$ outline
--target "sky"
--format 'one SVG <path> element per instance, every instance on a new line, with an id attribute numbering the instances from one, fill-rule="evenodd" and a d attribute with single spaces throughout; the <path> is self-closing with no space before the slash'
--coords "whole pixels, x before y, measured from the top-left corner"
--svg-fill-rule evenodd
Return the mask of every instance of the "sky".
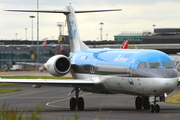
<path id="1" fill-rule="evenodd" d="M 100 23 L 102 22 L 104 23 L 102 32 L 103 34 L 103 40 L 114 40 L 114 35 L 119 34 L 124 31 L 133 31 L 137 32 L 146 31 L 153 31 L 152 25 L 156 24 L 155 28 L 180 28 L 180 0 L 151 0 L 149 1 L 143 0 L 87 0 L 89 1 L 82 0 L 39 0 L 39 9 L 47 9 L 54 10 L 63 9 L 67 4 L 71 3 L 75 9 L 107 9 L 122 8 L 122 11 L 93 13 L 82 13 L 76 14 L 81 40 L 100 40 Z M 37 13 L 31 13 L 11 12 L 3 11 L 3 9 L 37 9 L 37 0 L 0 0 L 0 40 L 11 40 L 13 39 L 24 40 L 26 39 L 26 27 L 27 29 L 27 40 L 32 40 L 32 19 L 28 17 L 31 15 L 37 16 Z M 39 40 L 42 40 L 46 38 L 50 39 L 58 39 L 59 32 L 59 28 L 57 26 L 57 22 L 65 22 L 66 16 L 60 13 L 58 14 L 42 13 L 39 15 L 40 19 Z M 37 41 L 37 20 L 36 17 L 33 21 L 33 39 Z M 67 25 L 64 28 L 64 34 L 67 35 Z"/>

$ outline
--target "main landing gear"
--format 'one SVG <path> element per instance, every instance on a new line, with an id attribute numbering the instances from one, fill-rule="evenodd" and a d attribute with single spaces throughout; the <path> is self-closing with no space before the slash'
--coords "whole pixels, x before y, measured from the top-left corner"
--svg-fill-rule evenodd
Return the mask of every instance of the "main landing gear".
<path id="1" fill-rule="evenodd" d="M 155 104 L 151 104 L 150 107 L 150 112 L 153 113 L 155 112 L 158 113 L 160 112 L 160 107 L 157 103 L 156 105 L 157 99 L 156 101 L 156 97 L 155 95 L 153 103 Z"/>
<path id="2" fill-rule="evenodd" d="M 142 107 L 146 110 L 150 108 L 150 106 L 149 97 L 138 97 L 140 96 L 136 97 L 135 104 L 137 110 L 141 110 L 142 108 Z"/>
<path id="3" fill-rule="evenodd" d="M 75 90 L 76 95 L 75 99 L 73 96 L 70 100 L 70 109 L 72 110 L 76 110 L 77 107 L 78 109 L 79 110 L 84 110 L 84 99 L 81 97 L 79 97 L 79 92 L 82 91 L 78 89 L 80 88 L 75 88 L 72 92 Z"/>
<path id="4" fill-rule="evenodd" d="M 155 95 L 155 97 L 153 97 L 153 104 L 150 105 L 149 98 L 150 97 L 138 97 L 140 96 L 136 97 L 135 104 L 137 110 L 141 110 L 142 108 L 142 107 L 146 110 L 148 110 L 149 109 L 151 113 L 155 113 L 153 112 L 159 113 L 160 111 L 160 107 L 157 103 L 156 105 L 157 100 Z M 162 100 L 164 99 L 161 100 L 161 97 L 159 101 L 164 101 Z"/>

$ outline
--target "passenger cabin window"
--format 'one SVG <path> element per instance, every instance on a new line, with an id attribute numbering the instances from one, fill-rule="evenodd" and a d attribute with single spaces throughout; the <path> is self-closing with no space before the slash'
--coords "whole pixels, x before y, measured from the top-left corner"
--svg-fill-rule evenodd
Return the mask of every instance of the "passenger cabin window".
<path id="1" fill-rule="evenodd" d="M 174 68 L 173 64 L 171 63 L 173 62 L 162 62 L 163 68 Z"/>
<path id="2" fill-rule="evenodd" d="M 149 69 L 150 68 L 161 68 L 161 63 L 159 62 L 148 62 Z"/>

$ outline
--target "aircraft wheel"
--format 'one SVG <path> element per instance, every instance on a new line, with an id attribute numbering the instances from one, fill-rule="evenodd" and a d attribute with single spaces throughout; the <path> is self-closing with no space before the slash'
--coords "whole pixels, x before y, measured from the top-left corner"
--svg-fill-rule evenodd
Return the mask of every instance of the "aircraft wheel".
<path id="1" fill-rule="evenodd" d="M 140 97 L 136 97 L 135 104 L 137 110 L 141 110 L 142 108 L 142 98 Z"/>
<path id="2" fill-rule="evenodd" d="M 161 112 L 160 111 L 160 107 L 157 103 L 155 109 L 156 114 L 157 113 Z"/>
<path id="3" fill-rule="evenodd" d="M 153 113 L 154 113 L 154 105 L 150 105 L 150 112 Z"/>
<path id="4" fill-rule="evenodd" d="M 73 96 L 70 100 L 70 108 L 72 111 L 76 109 L 76 100 Z"/>
<path id="5" fill-rule="evenodd" d="M 144 97 L 144 98 L 143 108 L 146 110 L 148 110 L 150 107 L 149 97 Z"/>
<path id="6" fill-rule="evenodd" d="M 78 100 L 78 110 L 84 110 L 84 99 L 81 97 L 79 97 Z"/>

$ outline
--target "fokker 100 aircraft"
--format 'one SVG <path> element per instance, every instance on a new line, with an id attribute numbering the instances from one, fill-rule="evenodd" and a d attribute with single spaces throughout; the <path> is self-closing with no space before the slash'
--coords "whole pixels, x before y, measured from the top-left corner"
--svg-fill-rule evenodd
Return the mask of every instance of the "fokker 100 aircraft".
<path id="1" fill-rule="evenodd" d="M 63 55 L 57 55 L 50 58 L 44 65 L 49 73 L 54 76 L 61 76 L 65 75 L 70 71 L 74 79 L 70 80 L 52 80 L 48 79 L 44 80 L 30 79 L 1 79 L 0 82 L 19 83 L 32 84 L 36 85 L 40 87 L 43 85 L 59 86 L 72 87 L 73 89 L 69 94 L 75 92 L 75 99 L 73 96 L 70 100 L 70 109 L 75 111 L 76 107 L 80 110 L 84 110 L 84 99 L 78 95 L 80 91 L 87 92 L 103 94 L 127 94 L 137 96 L 135 101 L 135 105 L 136 109 L 150 109 L 151 112 L 160 112 L 160 106 L 155 103 L 165 100 L 165 95 L 169 94 L 176 88 L 178 81 L 178 73 L 174 66 L 172 61 L 169 56 L 162 52 L 155 50 L 149 50 L 127 49 L 91 49 L 81 41 L 78 29 L 75 13 L 97 12 L 110 11 L 118 11 L 122 9 L 89 10 L 75 10 L 70 3 L 64 9 L 60 10 L 6 10 L 8 11 L 31 12 L 64 13 L 66 16 L 68 28 L 70 43 L 71 54 L 70 54 L 69 58 Z M 152 103 L 150 106 L 150 101 Z"/>

